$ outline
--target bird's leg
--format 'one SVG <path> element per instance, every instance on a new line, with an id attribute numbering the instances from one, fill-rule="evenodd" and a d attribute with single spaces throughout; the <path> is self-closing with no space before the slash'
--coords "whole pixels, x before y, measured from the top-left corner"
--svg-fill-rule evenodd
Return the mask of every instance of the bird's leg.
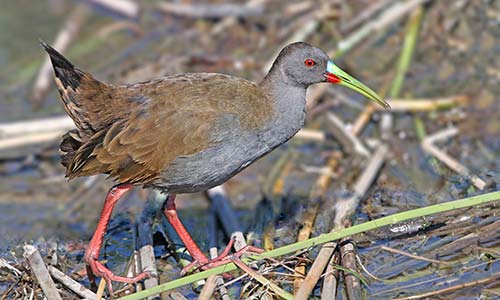
<path id="1" fill-rule="evenodd" d="M 116 275 L 102 264 L 98 260 L 105 232 L 111 216 L 113 208 L 119 199 L 128 191 L 133 188 L 133 184 L 117 184 L 108 191 L 97 227 L 85 253 L 84 259 L 87 265 L 87 273 L 90 281 L 94 284 L 95 276 L 103 277 L 107 284 L 109 293 L 113 296 L 112 281 L 127 283 L 133 283 L 142 280 L 151 276 L 150 272 L 144 272 L 134 277 L 124 277 Z"/>
<path id="2" fill-rule="evenodd" d="M 169 194 L 164 206 L 164 212 L 169 222 L 173 227 L 181 239 L 190 255 L 194 260 L 180 272 L 183 274 L 194 268 L 199 267 L 203 270 L 209 269 L 223 264 L 227 263 L 232 256 L 240 257 L 247 252 L 262 253 L 264 250 L 251 246 L 246 246 L 232 255 L 228 255 L 235 241 L 234 239 L 231 239 L 224 251 L 220 255 L 213 259 L 209 260 L 199 248 L 181 222 L 177 214 L 175 204 L 175 194 Z"/>
<path id="3" fill-rule="evenodd" d="M 199 248 L 181 222 L 177 214 L 175 203 L 176 194 L 168 194 L 167 200 L 164 205 L 164 213 L 167 218 L 169 222 L 177 233 L 180 238 L 185 246 L 187 250 L 193 259 L 193 262 L 183 269 L 183 273 L 189 269 L 193 268 L 198 266 L 207 264 L 209 261 L 208 259 Z"/>

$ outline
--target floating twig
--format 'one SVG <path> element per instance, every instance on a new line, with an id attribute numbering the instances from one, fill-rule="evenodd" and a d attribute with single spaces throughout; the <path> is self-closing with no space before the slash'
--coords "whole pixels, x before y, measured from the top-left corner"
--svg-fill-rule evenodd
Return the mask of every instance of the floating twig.
<path id="1" fill-rule="evenodd" d="M 230 300 L 224 281 L 223 277 L 219 275 L 210 275 L 207 279 L 205 284 L 202 289 L 198 298 L 200 300 L 209 300 L 212 296 L 216 288 L 217 288 L 223 300 Z M 209 229 L 209 250 L 210 258 L 215 259 L 218 255 L 218 250 L 217 235 L 219 228 L 217 221 L 217 216 L 216 207 L 212 204 L 210 212 L 208 223 Z"/>
<path id="2" fill-rule="evenodd" d="M 0 151 L 12 148 L 31 145 L 36 144 L 51 142 L 62 137 L 62 133 L 58 131 L 53 131 L 51 132 L 46 132 L 15 137 L 12 137 L 4 139 L 0 139 Z"/>
<path id="3" fill-rule="evenodd" d="M 214 292 L 217 285 L 217 277 L 219 277 L 219 275 L 210 275 L 206 280 L 205 284 L 202 289 L 198 297 L 198 300 L 210 300 Z"/>
<path id="4" fill-rule="evenodd" d="M 287 45 L 294 42 L 307 40 L 308 36 L 314 33 L 320 24 L 328 15 L 326 9 L 319 9 L 315 15 L 315 17 L 309 19 L 306 23 L 299 27 L 299 29 L 290 36 L 286 41 L 282 43 L 281 47 L 276 48 L 281 49 Z M 261 72 L 266 73 L 270 69 L 275 59 L 279 53 L 277 52 L 271 56 L 269 60 L 263 66 Z M 321 8 L 325 8 L 327 4 L 323 4 Z"/>
<path id="5" fill-rule="evenodd" d="M 337 246 L 337 242 L 329 242 L 324 244 L 321 248 L 305 278 L 303 283 L 299 289 L 294 295 L 296 300 L 305 300 L 309 299 L 309 296 L 322 274 L 325 268 L 333 254 Z"/>
<path id="6" fill-rule="evenodd" d="M 456 135 L 458 132 L 458 128 L 453 127 L 437 132 L 432 135 L 428 136 L 421 143 L 423 150 L 432 155 L 442 162 L 454 171 L 470 179 L 473 184 L 479 189 L 482 190 L 485 188 L 486 184 L 483 180 L 476 175 L 472 174 L 468 169 L 468 168 L 461 164 L 445 152 L 436 147 L 434 143 L 441 140 L 444 140 Z"/>
<path id="7" fill-rule="evenodd" d="M 352 134 L 356 136 L 359 135 L 362 130 L 365 126 L 367 124 L 376 108 L 374 105 L 370 105 L 366 106 L 362 113 L 358 116 L 353 125 L 351 129 Z M 392 99 L 391 101 L 391 112 L 392 110 Z"/>
<path id="8" fill-rule="evenodd" d="M 47 268 L 37 248 L 31 245 L 24 245 L 24 252 L 23 256 L 27 259 L 30 265 L 31 269 L 37 280 L 47 299 L 56 300 L 62 300 L 54 282 L 50 276 Z"/>

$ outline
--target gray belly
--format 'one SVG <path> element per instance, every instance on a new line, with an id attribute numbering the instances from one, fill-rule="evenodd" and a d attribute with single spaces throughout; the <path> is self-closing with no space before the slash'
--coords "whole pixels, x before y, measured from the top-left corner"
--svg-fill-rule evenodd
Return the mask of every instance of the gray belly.
<path id="1" fill-rule="evenodd" d="M 269 145 L 269 140 L 262 140 L 267 134 L 252 135 L 248 134 L 239 135 L 235 134 L 229 138 L 227 137 L 222 141 L 209 148 L 192 155 L 180 157 L 173 161 L 162 173 L 161 177 L 150 185 L 165 192 L 178 193 L 190 193 L 203 191 L 223 183 L 256 160 L 270 151 L 282 142 L 277 141 Z"/>

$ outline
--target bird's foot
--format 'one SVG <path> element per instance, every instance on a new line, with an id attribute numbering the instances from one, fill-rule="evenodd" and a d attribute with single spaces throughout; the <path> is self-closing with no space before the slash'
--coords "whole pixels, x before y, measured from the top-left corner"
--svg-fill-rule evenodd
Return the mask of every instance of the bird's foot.
<path id="1" fill-rule="evenodd" d="M 132 284 L 137 282 L 154 276 L 151 272 L 143 272 L 136 276 L 132 277 L 125 277 L 116 275 L 96 259 L 90 258 L 91 259 L 86 259 L 88 276 L 91 282 L 95 280 L 95 276 L 100 277 L 105 280 L 107 285 L 108 291 L 112 298 L 114 298 L 114 293 L 112 285 L 112 282 L 120 282 L 125 283 Z"/>
<path id="2" fill-rule="evenodd" d="M 239 258 L 245 254 L 259 254 L 264 252 L 264 250 L 253 246 L 247 245 L 242 248 L 236 252 L 232 254 L 229 254 L 234 244 L 235 240 L 231 239 L 227 246 L 221 254 L 214 258 L 209 260 L 205 256 L 198 258 L 194 258 L 193 262 L 189 264 L 181 270 L 181 276 L 183 276 L 191 271 L 195 269 L 207 270 L 227 263 L 231 261 L 231 259 L 235 257 Z"/>

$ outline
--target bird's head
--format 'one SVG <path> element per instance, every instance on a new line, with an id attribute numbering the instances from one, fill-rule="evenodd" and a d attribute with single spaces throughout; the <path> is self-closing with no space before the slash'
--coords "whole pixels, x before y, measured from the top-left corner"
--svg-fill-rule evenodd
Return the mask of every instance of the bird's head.
<path id="1" fill-rule="evenodd" d="M 273 66 L 274 72 L 280 72 L 287 84 L 298 85 L 306 88 L 311 85 L 316 83 L 327 82 L 342 85 L 354 90 L 384 107 L 389 107 L 389 104 L 368 87 L 338 67 L 334 63 L 323 50 L 302 42 L 287 45 L 280 53 Z"/>

